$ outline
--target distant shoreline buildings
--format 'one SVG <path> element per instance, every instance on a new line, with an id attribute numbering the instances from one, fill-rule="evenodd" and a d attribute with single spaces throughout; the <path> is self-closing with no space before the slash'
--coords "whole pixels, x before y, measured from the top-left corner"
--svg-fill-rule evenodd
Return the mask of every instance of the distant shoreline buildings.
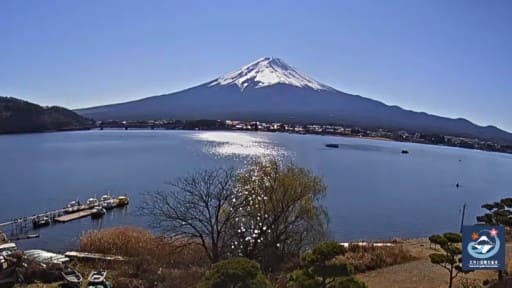
<path id="1" fill-rule="evenodd" d="M 272 122 L 229 120 L 191 120 L 187 121 L 181 120 L 149 120 L 147 121 L 100 121 L 96 122 L 97 128 L 102 129 L 106 128 L 129 129 L 155 129 L 178 130 L 224 130 L 278 132 L 299 134 L 322 135 L 365 138 L 436 145 L 465 148 L 504 153 L 512 153 L 512 144 L 506 145 L 487 140 L 446 135 L 423 133 L 401 130 L 392 131 L 384 129 L 366 129 L 359 127 L 351 127 L 339 125 L 319 124 L 298 124 Z"/>

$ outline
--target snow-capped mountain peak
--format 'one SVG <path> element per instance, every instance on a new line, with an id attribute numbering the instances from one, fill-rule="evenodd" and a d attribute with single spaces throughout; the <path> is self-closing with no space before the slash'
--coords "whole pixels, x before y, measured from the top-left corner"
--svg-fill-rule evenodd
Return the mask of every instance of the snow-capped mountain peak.
<path id="1" fill-rule="evenodd" d="M 257 60 L 245 66 L 239 70 L 228 74 L 213 81 L 208 86 L 225 85 L 229 85 L 236 84 L 243 90 L 249 87 L 253 88 L 257 88 L 279 84 L 286 84 L 301 87 L 305 87 L 317 90 L 332 90 L 332 88 L 313 79 L 299 72 L 294 68 L 278 58 L 265 57 Z"/>

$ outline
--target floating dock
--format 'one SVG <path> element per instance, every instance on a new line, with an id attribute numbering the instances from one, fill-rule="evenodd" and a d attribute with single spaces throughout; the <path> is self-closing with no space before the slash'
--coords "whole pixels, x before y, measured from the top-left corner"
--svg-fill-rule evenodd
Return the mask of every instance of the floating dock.
<path id="1" fill-rule="evenodd" d="M 82 218 L 87 217 L 91 215 L 93 211 L 92 209 L 86 209 L 88 210 L 84 210 L 73 213 L 63 215 L 55 218 L 54 221 L 60 223 L 64 223 Z"/>
<path id="2" fill-rule="evenodd" d="M 6 232 L 10 229 L 10 238 L 16 239 L 17 235 L 21 239 L 28 239 L 35 238 L 34 234 L 30 234 L 30 237 L 27 237 L 27 231 L 33 229 L 38 229 L 41 227 L 36 227 L 34 223 L 42 218 L 46 218 L 51 223 L 64 223 L 90 216 L 93 212 L 93 208 L 96 206 L 106 207 L 106 209 L 121 208 L 127 206 L 129 203 L 129 199 L 127 196 L 111 197 L 108 199 L 97 201 L 93 204 L 80 205 L 78 206 L 61 208 L 30 216 L 15 218 L 9 221 L 4 222 L 0 222 L 0 228 Z M 71 208 L 76 210 L 71 212 Z"/>

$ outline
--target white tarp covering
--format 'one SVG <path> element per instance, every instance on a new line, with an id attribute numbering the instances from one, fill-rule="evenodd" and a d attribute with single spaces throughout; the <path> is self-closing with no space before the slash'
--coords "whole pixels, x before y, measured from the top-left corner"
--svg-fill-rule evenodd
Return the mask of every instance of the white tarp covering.
<path id="1" fill-rule="evenodd" d="M 57 254 L 50 252 L 42 250 L 28 250 L 24 252 L 25 256 L 30 260 L 41 263 L 53 263 L 62 264 L 67 262 L 71 260 L 70 259 L 61 254 Z"/>

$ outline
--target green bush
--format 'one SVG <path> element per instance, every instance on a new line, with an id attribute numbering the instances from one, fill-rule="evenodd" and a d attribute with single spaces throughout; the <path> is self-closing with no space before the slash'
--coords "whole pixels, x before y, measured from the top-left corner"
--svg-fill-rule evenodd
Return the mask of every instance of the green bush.
<path id="1" fill-rule="evenodd" d="M 321 243 L 312 250 L 301 257 L 301 264 L 302 268 L 294 271 L 290 275 L 289 287 L 298 288 L 364 288 L 366 285 L 352 277 L 353 267 L 346 263 L 337 263 L 332 261 L 337 257 L 346 253 L 346 249 L 338 243 L 333 241 L 329 241 Z"/>
<path id="2" fill-rule="evenodd" d="M 318 244 L 310 253 L 306 253 L 301 259 L 304 263 L 311 265 L 312 264 L 326 262 L 334 258 L 339 255 L 342 255 L 346 253 L 345 247 L 334 241 L 328 241 Z"/>
<path id="3" fill-rule="evenodd" d="M 212 267 L 198 286 L 198 288 L 236 288 L 240 287 L 249 288 L 270 288 L 271 286 L 269 282 L 262 273 L 259 264 L 246 258 L 233 258 L 231 259 L 225 260 L 212 265 Z"/>
<path id="4" fill-rule="evenodd" d="M 351 277 L 343 279 L 339 279 L 334 283 L 329 287 L 336 288 L 365 288 L 368 286 L 363 282 Z"/>

